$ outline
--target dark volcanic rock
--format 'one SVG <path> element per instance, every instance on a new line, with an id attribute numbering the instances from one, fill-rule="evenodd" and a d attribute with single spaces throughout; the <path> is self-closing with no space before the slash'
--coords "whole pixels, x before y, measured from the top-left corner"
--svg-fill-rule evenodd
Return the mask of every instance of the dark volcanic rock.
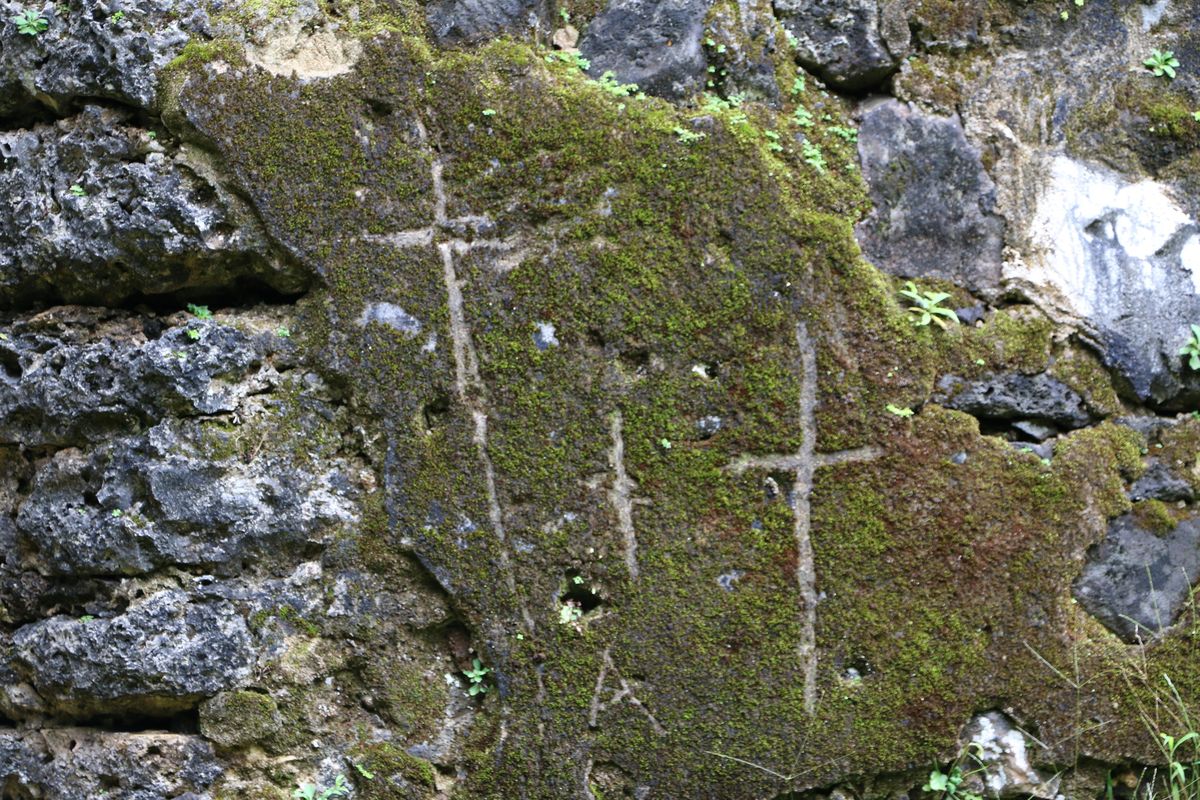
<path id="1" fill-rule="evenodd" d="M 236 685 L 250 673 L 253 653 L 245 620 L 228 601 L 195 598 L 179 590 L 165 590 L 133 605 L 125 613 L 110 619 L 83 620 L 61 616 L 20 628 L 13 636 L 14 668 L 35 688 L 42 699 L 57 713 L 73 716 L 107 713 L 165 714 L 193 707 L 201 700 Z"/>
<path id="2" fill-rule="evenodd" d="M 545 0 L 436 0 L 427 5 L 426 12 L 431 32 L 440 43 L 477 42 L 504 34 L 519 35 L 528 31 L 545 30 L 551 15 L 550 4 Z"/>
<path id="3" fill-rule="evenodd" d="M 160 332 L 161 321 L 63 307 L 13 325 L 0 344 L 0 441 L 27 445 L 68 445 L 94 441 L 117 432 L 132 432 L 169 414 L 185 416 L 232 411 L 240 398 L 271 386 L 275 371 L 264 363 L 271 351 L 284 347 L 277 336 L 252 337 L 237 329 L 201 319 Z M 150 326 L 158 338 L 147 338 L 146 327 Z"/>
<path id="4" fill-rule="evenodd" d="M 3 23 L 0 27 L 0 118 L 37 114 L 39 104 L 59 113 L 67 113 L 75 101 L 96 98 L 110 99 L 148 110 L 156 109 L 160 71 L 183 50 L 191 35 L 207 31 L 206 4 L 195 0 L 123 0 L 118 4 L 86 0 L 70 5 L 21 5 L 15 2 L 3 3 Z M 25 8 L 35 9 L 44 15 L 48 28 L 37 36 L 21 35 L 9 18 Z"/>
<path id="5" fill-rule="evenodd" d="M 1017 373 L 992 374 L 973 381 L 968 381 L 957 376 L 947 375 L 940 379 L 933 400 L 943 406 L 968 413 L 981 418 L 999 420 L 1031 419 L 1044 421 L 1068 428 L 1079 428 L 1089 424 L 1094 419 L 1083 398 L 1067 385 L 1045 374 L 1027 375 Z"/>
<path id="6" fill-rule="evenodd" d="M 1131 515 L 1126 515 L 1111 521 L 1106 539 L 1091 549 L 1082 574 L 1075 584 L 1073 593 L 1081 605 L 1113 631 L 1129 642 L 1135 642 L 1170 625 L 1189 599 L 1191 588 L 1200 576 L 1200 519 L 1186 519 L 1169 533 L 1159 536 L 1138 526 Z"/>
<path id="7" fill-rule="evenodd" d="M 1004 221 L 993 212 L 996 201 L 994 185 L 982 166 L 979 151 L 968 142 L 958 118 L 927 115 L 891 99 L 870 107 L 863 116 L 858 143 L 863 175 L 868 184 L 875 209 L 857 226 L 856 233 L 869 259 L 877 266 L 899 276 L 944 278 L 983 294 L 995 289 L 999 281 L 1004 230 Z"/>
<path id="8" fill-rule="evenodd" d="M 595 78 L 610 70 L 621 83 L 635 83 L 647 93 L 673 98 L 685 97 L 704 89 L 706 77 L 706 61 L 702 46 L 705 17 L 711 4 L 710 0 L 674 0 L 670 2 L 655 2 L 651 0 L 611 0 L 608 6 L 589 26 L 580 44 L 581 51 L 591 62 L 589 73 Z"/>
<path id="9" fill-rule="evenodd" d="M 166 147 L 147 130 L 134 126 L 130 113 L 88 105 L 79 115 L 52 124 L 0 134 L 0 191 L 8 200 L 0 209 L 0 305 L 42 300 L 114 304 L 136 295 L 233 287 L 247 281 L 266 285 L 280 292 L 298 292 L 308 284 L 309 273 L 275 259 L 268 241 L 244 203 L 209 177 L 203 158 L 185 148 Z"/>
<path id="10" fill-rule="evenodd" d="M 908 51 L 910 37 L 902 4 L 884 0 L 775 0 L 775 9 L 784 26 L 796 38 L 796 58 L 804 67 L 818 74 L 836 88 L 844 90 L 858 90 L 877 85 L 895 70 Z"/>
<path id="11" fill-rule="evenodd" d="M 50 575 L 133 575 L 171 564 L 203 566 L 221 572 L 239 568 L 243 558 L 277 555 L 325 529 L 356 519 L 354 495 L 345 464 L 329 463 L 325 475 L 313 475 L 288 455 L 269 449 L 251 459 L 205 457 L 191 439 L 199 435 L 161 423 L 144 436 L 119 440 L 86 454 L 74 449 L 60 450 L 34 477 L 32 493 L 21 507 L 16 523 L 40 570 Z"/>
<path id="12" fill-rule="evenodd" d="M 1191 502 L 1194 498 L 1194 491 L 1190 483 L 1158 459 L 1151 459 L 1149 465 L 1139 479 L 1134 483 L 1129 492 L 1130 499 L 1135 501 L 1149 499 L 1156 499 L 1169 502 L 1184 501 Z"/>
<path id="13" fill-rule="evenodd" d="M 0 731 L 0 784 L 11 790 L 14 786 L 40 793 L 11 795 L 15 797 L 77 798 L 119 797 L 125 800 L 160 800 L 207 797 L 206 791 L 222 771 L 210 744 L 199 737 L 161 732 L 133 733 L 111 733 L 82 728 L 49 728 L 36 731 Z"/>

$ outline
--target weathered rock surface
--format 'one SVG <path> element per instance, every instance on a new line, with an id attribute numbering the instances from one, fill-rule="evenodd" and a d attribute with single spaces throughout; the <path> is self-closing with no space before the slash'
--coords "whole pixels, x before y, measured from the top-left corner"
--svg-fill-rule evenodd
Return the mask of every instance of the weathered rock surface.
<path id="1" fill-rule="evenodd" d="M 13 668 L 28 680 L 49 708 L 60 715 L 83 717 L 99 713 L 167 714 L 194 707 L 200 700 L 237 685 L 249 675 L 254 659 L 245 619 L 229 602 L 190 596 L 181 591 L 167 590 L 134 603 L 127 611 L 111 618 L 81 619 L 57 617 L 17 629 L 13 637 Z"/>
<path id="2" fill-rule="evenodd" d="M 1017 373 L 1006 373 L 987 376 L 972 381 L 951 375 L 943 376 L 939 381 L 934 400 L 947 407 L 966 412 L 977 417 L 996 420 L 1038 420 L 1070 428 L 1078 428 L 1089 424 L 1094 418 L 1080 395 L 1062 382 L 1045 374 L 1029 376 Z"/>
<path id="3" fill-rule="evenodd" d="M 983 167 L 978 149 L 968 142 L 958 118 L 929 115 L 893 99 L 874 103 L 864 111 L 858 135 L 858 148 L 864 177 L 870 190 L 874 210 L 855 228 L 867 256 L 880 268 L 905 277 L 931 277 L 953 281 L 978 294 L 994 294 L 1000 279 L 1005 222 L 995 213 L 995 187 Z"/>
<path id="4" fill-rule="evenodd" d="M 1182 476 L 1158 459 L 1151 458 L 1143 475 L 1134 482 L 1129 491 L 1129 498 L 1134 501 L 1153 499 L 1169 502 L 1183 501 L 1190 502 L 1195 499 L 1195 491 L 1191 484 Z"/>
<path id="5" fill-rule="evenodd" d="M 972 791 L 994 797 L 1042 798 L 1050 800 L 1059 795 L 1059 776 L 1043 776 L 1032 766 L 1030 754 L 1031 746 L 1024 733 L 1004 714 L 994 711 L 976 716 L 965 727 L 960 737 L 966 747 L 968 743 L 975 746 L 971 756 L 971 769 L 966 781 Z"/>
<path id="6" fill-rule="evenodd" d="M 1200 520 L 1189 518 L 1163 536 L 1141 528 L 1131 516 L 1123 516 L 1111 521 L 1106 538 L 1089 552 L 1088 561 L 1074 587 L 1074 595 L 1086 609 L 1127 642 L 1145 641 L 1172 624 L 1181 610 L 1188 603 L 1192 586 L 1200 575 Z"/>
<path id="7" fill-rule="evenodd" d="M 1111 224 L 1119 246 L 1081 250 L 1080 269 L 1119 271 L 1086 312 L 1053 269 L 1076 235 L 1041 236 L 1046 200 L 1056 158 L 1095 138 L 1077 113 L 1107 91 L 1137 157 L 1095 147 L 1120 185 L 1186 186 L 1195 84 L 1137 75 L 1143 50 L 1174 46 L 1187 63 L 1194 21 L 1178 8 L 1143 26 L 1141 7 L 1091 0 L 1065 21 L 1043 5 L 918 2 L 911 12 L 918 56 L 889 78 L 911 46 L 898 4 L 713 3 L 339 2 L 238 0 L 207 5 L 208 23 L 168 70 L 152 36 L 136 87 L 35 97 L 36 63 L 11 76 L 4 140 L 33 154 L 5 160 L 23 216 L 0 217 L 10 260 L 0 331 L 0 719 L 0 795 L 275 800 L 349 783 L 358 798 L 590 800 L 600 797 L 903 797 L 963 752 L 962 727 L 985 748 L 979 791 L 1100 797 L 1107 766 L 1162 759 L 1133 710 L 1157 690 L 1110 676 L 1171 675 L 1185 698 L 1198 697 L 1196 621 L 1179 612 L 1150 648 L 1118 648 L 1094 621 L 1172 612 L 1187 591 L 1200 419 L 1153 417 L 1191 392 L 1178 347 L 1102 310 L 1112 286 L 1157 307 L 1159 291 L 1184 291 L 1191 204 L 1130 192 Z M 964 325 L 915 327 L 897 291 L 906 275 L 941 280 Z M 68 8 L 116 30 L 201 30 L 201 19 L 155 21 L 148 4 Z M 1129 352 L 1166 354 L 1164 390 L 1144 402 L 1106 331 L 1130 336 Z M 580 74 L 569 31 L 542 49 L 568 11 L 596 79 L 606 71 L 676 102 L 614 90 Z M 0 60 L 61 46 L 61 27 L 79 24 L 48 9 L 49 31 L 17 40 L 5 21 Z M 69 724 L 84 726 L 77 750 L 34 746 Z M 1136 561 L 1180 578 L 1148 598 Z M 837 91 L 894 90 L 906 101 L 857 105 Z M 786 27 L 823 83 L 795 70 Z M 1085 693 L 1053 673 L 1067 665 L 1090 678 Z M 161 726 L 180 738 L 132 745 Z M 1076 590 L 1099 585 L 1094 606 L 1070 598 Z M 66 298 L 118 308 L 50 307 Z"/>
<path id="8" fill-rule="evenodd" d="M 674 0 L 665 3 L 652 0 L 610 0 L 604 11 L 592 21 L 580 42 L 581 53 L 592 62 L 588 72 L 596 78 L 611 70 L 620 83 L 634 83 L 648 93 L 670 98 L 682 98 L 702 90 L 706 82 L 706 57 L 702 46 L 705 18 L 711 4 L 710 0 Z"/>
<path id="9" fill-rule="evenodd" d="M 304 289 L 310 277 L 306 271 L 278 260 L 249 208 L 217 181 L 205 156 L 194 149 L 161 142 L 152 130 L 133 125 L 133 114 L 88 104 L 76 115 L 50 125 L 0 133 L 0 155 L 6 168 L 0 174 L 0 190 L 9 200 L 0 211 L 0 305 L 43 300 L 113 304 L 134 297 L 186 290 L 209 291 L 220 288 L 265 286 L 286 294 Z"/>
<path id="10" fill-rule="evenodd" d="M 531 32 L 546 32 L 552 10 L 547 0 L 434 0 L 425 6 L 430 29 L 435 39 L 442 43 L 452 44 L 478 42 L 504 34 L 521 35 Z"/>
<path id="11" fill-rule="evenodd" d="M 0 785 L 15 797 L 75 798 L 120 797 L 124 800 L 197 800 L 211 796 L 208 791 L 222 770 L 209 743 L 200 737 L 167 733 L 106 733 L 84 728 L 47 728 L 37 731 L 0 731 Z"/>
<path id="12" fill-rule="evenodd" d="M 1100 345 L 1104 360 L 1124 378 L 1128 393 L 1138 401 L 1180 408 L 1200 397 L 1200 376 L 1186 368 L 1179 352 L 1190 336 L 1189 325 L 1200 318 L 1200 226 L 1183 212 L 1161 184 L 1147 180 L 1132 182 L 1100 167 L 1059 156 L 1050 163 L 1050 179 L 1038 199 L 1036 216 L 1032 223 L 1033 255 L 1007 272 L 1010 278 L 1043 286 L 1055 303 L 1086 321 Z"/>
<path id="13" fill-rule="evenodd" d="M 126 0 L 119 5 L 87 0 L 71 5 L 25 5 L 10 1 L 3 4 L 4 25 L 0 28 L 0 119 L 18 120 L 41 115 L 39 106 L 61 116 L 69 113 L 77 104 L 95 99 L 111 100 L 150 111 L 157 109 L 160 71 L 179 55 L 191 36 L 208 30 L 207 4 L 193 0 Z M 36 36 L 21 34 L 10 18 L 27 9 L 39 12 L 46 21 L 46 29 Z"/>
<path id="14" fill-rule="evenodd" d="M 356 521 L 356 476 L 349 465 L 329 462 L 321 466 L 329 471 L 319 476 L 296 464 L 293 456 L 260 439 L 255 450 L 225 458 L 205 457 L 195 438 L 203 432 L 178 431 L 161 424 L 140 438 L 120 439 L 85 454 L 73 449 L 61 450 L 35 474 L 31 492 L 18 513 L 17 526 L 39 570 L 52 575 L 133 575 L 173 564 L 201 567 L 225 574 L 247 562 L 273 556 Z"/>
<path id="15" fill-rule="evenodd" d="M 271 329 L 248 332 L 207 320 L 176 318 L 174 326 L 159 318 L 142 318 L 81 308 L 56 308 L 30 319 L 13 320 L 0 344 L 0 359 L 5 373 L 0 378 L 0 441 L 31 446 L 65 446 L 93 442 L 116 433 L 132 433 L 169 415 L 198 416 L 233 412 L 242 398 L 269 389 L 279 381 L 276 367 L 285 368 L 287 343 Z"/>
<path id="16" fill-rule="evenodd" d="M 895 70 L 908 52 L 910 40 L 904 4 L 890 0 L 775 0 L 774 7 L 785 28 L 796 38 L 796 58 L 805 68 L 817 73 L 831 85 L 841 90 L 856 91 L 876 86 Z"/>

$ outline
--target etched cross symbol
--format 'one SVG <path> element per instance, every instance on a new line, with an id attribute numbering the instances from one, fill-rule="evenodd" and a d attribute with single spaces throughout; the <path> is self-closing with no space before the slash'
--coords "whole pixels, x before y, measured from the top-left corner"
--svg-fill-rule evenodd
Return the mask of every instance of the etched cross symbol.
<path id="1" fill-rule="evenodd" d="M 814 453 L 816 433 L 815 413 L 817 377 L 816 352 L 803 322 L 797 324 L 796 339 L 800 354 L 800 378 L 799 419 L 801 442 L 799 450 L 793 454 L 754 456 L 741 456 L 724 469 L 738 476 L 750 470 L 787 471 L 794 473 L 794 482 L 790 496 L 797 553 L 796 578 L 803 608 L 801 631 L 797 649 L 804 676 L 804 702 L 806 713 L 815 714 L 817 681 L 816 612 L 818 598 L 811 535 L 811 496 L 815 470 L 821 467 L 876 458 L 882 453 L 877 448 L 866 447 L 826 454 Z"/>
<path id="2" fill-rule="evenodd" d="M 476 249 L 490 249 L 498 254 L 494 266 L 501 271 L 507 271 L 520 262 L 521 254 L 515 239 L 486 239 L 469 241 L 459 238 L 439 239 L 438 231 L 487 230 L 493 225 L 485 216 L 472 215 L 451 219 L 447 217 L 447 197 L 443 180 L 443 163 L 436 158 L 431 161 L 431 181 L 434 198 L 433 223 L 428 227 L 385 234 L 363 235 L 363 239 L 400 248 L 436 248 L 441 258 L 447 299 L 450 332 L 455 369 L 455 389 L 459 399 L 470 412 L 473 424 L 473 439 L 485 484 L 490 524 L 499 542 L 499 560 L 507 588 L 518 601 L 523 619 L 531 632 L 535 627 L 533 618 L 520 596 L 508 546 L 503 510 L 500 503 L 494 466 L 489 453 L 487 391 L 479 369 L 479 361 L 464 306 L 463 283 L 456 271 L 455 258 Z M 427 141 L 424 126 L 419 126 L 421 142 Z"/>
<path id="3" fill-rule="evenodd" d="M 631 579 L 637 579 L 639 574 L 636 531 L 633 520 L 633 508 L 635 504 L 644 504 L 648 501 L 632 496 L 637 484 L 628 476 L 624 461 L 623 415 L 618 409 L 610 415 L 610 431 L 612 446 L 609 452 L 609 460 L 613 473 L 612 485 L 608 491 L 608 498 L 617 515 L 618 526 L 624 541 L 626 566 Z"/>

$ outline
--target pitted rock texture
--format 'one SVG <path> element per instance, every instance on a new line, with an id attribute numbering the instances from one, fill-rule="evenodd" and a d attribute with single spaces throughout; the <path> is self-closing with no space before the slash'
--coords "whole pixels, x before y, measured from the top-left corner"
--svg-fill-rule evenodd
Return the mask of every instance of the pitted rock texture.
<path id="1" fill-rule="evenodd" d="M 163 733 L 105 733 L 86 728 L 48 728 L 37 731 L 0 731 L 0 785 L 14 797 L 83 798 L 118 796 L 126 800 L 196 800 L 211 796 L 209 791 L 222 769 L 210 743 L 197 736 Z"/>
<path id="2" fill-rule="evenodd" d="M 126 0 L 119 4 L 85 0 L 69 4 L 35 6 L 8 0 L 0 5 L 4 20 L 0 30 L 0 119 L 17 120 L 41 115 L 44 109 L 58 115 L 67 115 L 77 105 L 90 100 L 102 99 L 153 111 L 158 107 L 159 76 L 164 67 L 181 53 L 191 36 L 209 30 L 206 4 L 195 0 Z M 46 30 L 36 36 L 21 34 L 11 18 L 28 9 L 39 12 L 47 22 Z"/>
<path id="3" fill-rule="evenodd" d="M 278 369 L 288 366 L 287 342 L 270 329 L 248 333 L 234 327 L 180 315 L 170 321 L 81 308 L 59 307 L 30 318 L 13 320 L 0 343 L 0 361 L 5 367 L 0 383 L 0 441 L 31 446 L 63 446 L 93 442 L 118 433 L 132 433 L 169 415 L 190 416 L 211 415 L 235 411 L 241 398 L 273 388 L 278 383 Z"/>
<path id="4" fill-rule="evenodd" d="M 1047 422 L 1068 428 L 1079 428 L 1088 425 L 1096 416 L 1089 410 L 1083 397 L 1061 381 L 1044 374 L 1031 376 L 1014 373 L 1007 373 L 968 380 L 952 375 L 943 376 L 939 381 L 934 399 L 946 407 L 966 412 L 977 417 L 995 420 L 1026 420 Z"/>
<path id="5" fill-rule="evenodd" d="M 143 437 L 116 440 L 85 454 L 73 449 L 59 451 L 35 474 L 31 492 L 18 513 L 17 527 L 39 570 L 50 575 L 134 575 L 172 564 L 195 566 L 227 573 L 249 560 L 269 559 L 357 520 L 357 470 L 346 463 L 324 462 L 316 476 L 264 437 L 244 456 L 207 458 L 195 440 L 204 430 L 174 430 L 162 423 Z M 324 433 L 316 424 L 310 430 L 315 436 Z"/>
<path id="6" fill-rule="evenodd" d="M 198 700 L 235 686 L 249 676 L 254 659 L 245 619 L 227 601 L 190 596 L 180 591 L 163 591 L 134 604 L 125 612 L 112 618 L 80 619 L 58 617 L 23 627 L 13 635 L 13 669 L 27 679 L 53 713 L 68 716 L 85 717 L 100 713 L 166 714 L 195 705 Z"/>
<path id="7" fill-rule="evenodd" d="M 287 294 L 303 289 L 310 278 L 307 272 L 279 261 L 247 206 L 215 179 L 204 153 L 160 140 L 153 130 L 134 125 L 132 113 L 89 105 L 76 115 L 49 125 L 0 133 L 0 189 L 9 200 L 0 212 L 0 305 L 48 299 L 90 303 L 119 303 L 131 297 L 187 290 L 210 292 L 219 287 L 268 287 Z"/>

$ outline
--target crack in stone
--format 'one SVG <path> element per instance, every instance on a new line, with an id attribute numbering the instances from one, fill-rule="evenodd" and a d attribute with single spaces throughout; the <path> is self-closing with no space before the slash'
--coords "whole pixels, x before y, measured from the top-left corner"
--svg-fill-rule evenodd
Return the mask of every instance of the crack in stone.
<path id="1" fill-rule="evenodd" d="M 800 355 L 800 374 L 799 420 L 801 443 L 797 453 L 739 457 L 723 469 L 739 476 L 751 469 L 795 472 L 790 504 L 793 512 L 793 530 L 797 552 L 796 580 L 802 603 L 802 624 L 797 650 L 804 677 L 803 699 L 806 712 L 811 716 L 816 712 L 818 656 L 816 638 L 816 609 L 818 598 L 811 533 L 811 497 L 815 470 L 821 467 L 874 459 L 883 453 L 878 447 L 865 447 L 825 454 L 815 454 L 816 426 L 815 417 L 817 378 L 816 350 L 803 322 L 796 326 L 796 340 Z"/>

